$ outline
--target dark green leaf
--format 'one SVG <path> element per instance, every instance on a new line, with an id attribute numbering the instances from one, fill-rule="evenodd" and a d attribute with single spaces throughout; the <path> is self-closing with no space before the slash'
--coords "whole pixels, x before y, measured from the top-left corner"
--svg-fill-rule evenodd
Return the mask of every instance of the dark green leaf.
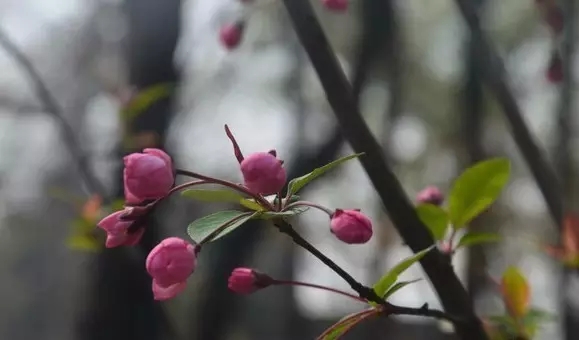
<path id="1" fill-rule="evenodd" d="M 442 208 L 432 204 L 421 204 L 416 207 L 416 211 L 420 219 L 429 229 L 435 240 L 439 240 L 443 239 L 445 235 L 448 228 L 449 221 L 448 214 Z"/>
<path id="2" fill-rule="evenodd" d="M 461 247 L 466 247 L 478 244 L 485 243 L 498 242 L 501 238 L 499 234 L 493 233 L 476 233 L 472 232 L 464 235 L 460 240 L 456 248 L 457 249 Z"/>
<path id="3" fill-rule="evenodd" d="M 387 299 L 396 292 L 401 289 L 410 284 L 420 281 L 422 279 L 417 279 L 408 281 L 403 281 L 397 282 L 397 283 L 390 287 L 383 297 L 385 299 Z"/>
<path id="4" fill-rule="evenodd" d="M 449 196 L 449 217 L 455 228 L 462 228 L 474 218 L 485 210 L 497 199 L 508 180 L 510 173 L 510 164 L 508 160 L 503 158 L 497 158 L 480 162 L 465 170 L 455 181 Z"/>
<path id="5" fill-rule="evenodd" d="M 375 284 L 373 288 L 378 296 L 383 297 L 390 288 L 391 286 L 395 284 L 400 274 L 401 274 L 405 271 L 412 265 L 418 261 L 434 248 L 434 245 L 417 253 L 405 259 L 399 263 L 386 274 Z"/>
<path id="6" fill-rule="evenodd" d="M 189 224 L 187 232 L 192 239 L 197 243 L 203 240 L 217 229 L 235 219 L 235 222 L 231 223 L 228 227 L 213 238 L 212 241 L 215 241 L 239 227 L 253 217 L 254 214 L 240 211 L 227 210 L 225 211 L 221 211 L 201 218 Z"/>
<path id="7" fill-rule="evenodd" d="M 296 193 L 309 183 L 327 172 L 344 163 L 349 160 L 359 157 L 363 155 L 363 153 L 359 153 L 341 158 L 314 170 L 308 174 L 291 180 L 289 183 L 288 188 L 289 193 L 293 194 Z"/>
<path id="8" fill-rule="evenodd" d="M 227 189 L 218 189 L 214 190 L 208 189 L 189 189 L 184 191 L 180 194 L 187 198 L 191 198 L 197 200 L 205 202 L 229 202 L 238 203 L 245 198 L 243 195 L 235 191 Z"/>

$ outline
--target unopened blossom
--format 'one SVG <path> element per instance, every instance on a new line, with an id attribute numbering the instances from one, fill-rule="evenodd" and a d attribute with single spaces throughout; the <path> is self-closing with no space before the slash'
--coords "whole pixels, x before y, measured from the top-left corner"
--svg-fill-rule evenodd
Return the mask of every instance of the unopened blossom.
<path id="1" fill-rule="evenodd" d="M 275 151 L 268 152 L 257 152 L 249 155 L 241 162 L 240 166 L 244 181 L 244 185 L 251 191 L 256 194 L 269 195 L 279 193 L 285 184 L 287 179 L 286 169 L 283 166 L 283 162 L 276 157 Z"/>
<path id="2" fill-rule="evenodd" d="M 102 219 L 97 225 L 100 228 L 104 230 L 107 234 L 105 245 L 108 248 L 112 248 L 125 245 L 130 246 L 137 244 L 141 238 L 144 232 L 144 228 L 140 227 L 133 231 L 128 230 L 136 221 L 120 219 L 129 212 L 126 208 L 125 210 L 118 211 L 111 214 Z"/>
<path id="3" fill-rule="evenodd" d="M 153 279 L 153 291 L 156 299 L 162 300 L 174 297 L 177 294 L 184 289 L 184 285 L 188 277 L 194 272 L 196 265 L 196 251 L 195 246 L 183 239 L 175 237 L 171 237 L 164 240 L 151 250 L 146 260 L 146 269 Z"/>
<path id="4" fill-rule="evenodd" d="M 370 219 L 358 210 L 347 210 L 337 209 L 331 217 L 330 226 L 331 231 L 337 238 L 346 243 L 351 244 L 362 244 L 368 242 L 371 238 L 373 234 L 372 223 Z"/>
<path id="5" fill-rule="evenodd" d="M 250 294 L 260 289 L 267 287 L 273 283 L 273 279 L 266 275 L 250 268 L 245 268 L 241 267 L 233 270 L 228 280 L 228 288 L 234 292 L 238 294 Z"/>
<path id="6" fill-rule="evenodd" d="M 138 204 L 146 200 L 153 200 L 158 199 L 166 195 L 170 190 L 174 183 L 174 174 L 171 157 L 160 149 L 149 148 L 144 149 L 142 153 L 133 153 L 124 157 L 124 186 L 126 202 L 130 204 Z"/>

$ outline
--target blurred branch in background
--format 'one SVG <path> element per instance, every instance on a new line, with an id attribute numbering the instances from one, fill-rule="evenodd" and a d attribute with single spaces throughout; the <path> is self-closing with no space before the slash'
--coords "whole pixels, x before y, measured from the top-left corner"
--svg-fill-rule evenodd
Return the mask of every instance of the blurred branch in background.
<path id="1" fill-rule="evenodd" d="M 94 174 L 89 164 L 87 155 L 83 151 L 80 143 L 72 127 L 67 121 L 63 111 L 43 80 L 41 76 L 30 60 L 14 43 L 3 30 L 0 29 L 0 46 L 13 57 L 26 74 L 32 85 L 44 111 L 52 116 L 58 124 L 62 134 L 62 138 L 72 157 L 78 169 L 80 175 L 87 189 L 90 194 L 96 194 L 103 198 L 104 204 L 111 203 L 104 186 Z"/>
<path id="2" fill-rule="evenodd" d="M 175 337 L 174 330 L 170 326 L 168 317 L 159 302 L 154 301 L 151 290 L 151 278 L 146 272 L 143 264 L 148 253 L 159 240 L 160 226 L 155 213 L 147 222 L 147 228 L 139 246 L 134 248 L 121 247 L 107 250 L 98 254 L 96 259 L 96 271 L 89 281 L 92 289 L 89 294 L 86 315 L 79 319 L 79 339 L 88 340 L 140 339 L 144 340 L 169 339 Z M 129 29 L 128 42 L 128 56 L 129 82 L 137 91 L 136 96 L 162 84 L 178 84 L 179 77 L 173 63 L 173 56 L 180 30 L 180 0 L 157 1 L 153 0 L 127 0 L 125 3 Z M 175 91 L 171 91 L 168 95 L 161 96 L 140 111 L 126 123 L 123 141 L 129 141 L 120 152 L 120 157 L 127 152 L 135 152 L 147 147 L 163 148 L 166 139 L 165 135 L 172 116 Z M 119 198 L 124 197 L 122 161 L 114 175 L 116 179 L 115 195 Z"/>
<path id="3" fill-rule="evenodd" d="M 563 37 L 560 48 L 562 61 L 563 75 L 563 81 L 561 85 L 557 122 L 557 142 L 555 148 L 555 163 L 563 189 L 562 194 L 564 198 L 566 212 L 576 210 L 576 181 L 574 177 L 574 166 L 570 148 L 576 123 L 574 116 L 575 109 L 573 95 L 575 91 L 573 62 L 575 58 L 576 38 L 576 0 L 565 0 L 561 2 L 565 15 L 564 20 Z M 579 315 L 570 302 L 569 290 L 571 279 L 578 274 L 577 270 L 566 269 L 561 282 L 560 296 L 563 330 L 565 339 L 570 340 L 579 338 Z"/>
<path id="4" fill-rule="evenodd" d="M 465 70 L 464 75 L 465 79 L 464 88 L 461 98 L 463 104 L 459 109 L 460 118 L 459 133 L 462 137 L 466 153 L 464 159 L 466 168 L 484 159 L 485 155 L 483 143 L 483 137 L 485 110 L 485 103 L 483 87 L 483 75 L 484 69 L 481 63 L 480 57 L 479 44 L 475 37 L 471 36 L 467 41 L 465 45 Z M 485 281 L 481 279 L 481 273 L 486 273 L 486 261 L 483 245 L 469 247 L 467 273 L 467 288 L 470 295 L 474 302 L 477 295 L 483 288 Z M 482 12 L 484 8 L 485 0 L 473 0 L 478 12 Z M 480 222 L 480 217 L 473 221 L 472 227 L 479 231 L 484 226 Z"/>
<path id="5" fill-rule="evenodd" d="M 506 73 L 502 61 L 494 51 L 484 34 L 481 27 L 478 8 L 472 0 L 455 0 L 470 30 L 472 38 L 477 41 L 481 68 L 485 70 L 484 74 L 486 83 L 497 98 L 509 123 L 514 139 L 543 195 L 555 224 L 560 227 L 563 216 L 563 203 L 561 197 L 558 178 L 552 167 L 548 164 L 543 154 L 534 140 L 525 122 L 520 108 L 505 78 Z"/>
<path id="6" fill-rule="evenodd" d="M 284 0 L 284 4 L 289 14 L 297 34 L 311 61 L 342 130 L 355 152 L 364 152 L 365 154 L 360 160 L 364 168 L 401 236 L 415 253 L 431 246 L 434 242 L 426 226 L 420 221 L 399 182 L 387 164 L 380 146 L 374 138 L 364 121 L 353 97 L 352 89 L 336 58 L 308 0 Z M 464 321 L 455 325 L 459 335 L 465 339 L 487 339 L 480 321 L 475 314 L 466 292 L 447 259 L 439 252 L 431 252 L 422 259 L 421 263 L 437 292 L 445 309 L 448 313 L 462 316 Z"/>

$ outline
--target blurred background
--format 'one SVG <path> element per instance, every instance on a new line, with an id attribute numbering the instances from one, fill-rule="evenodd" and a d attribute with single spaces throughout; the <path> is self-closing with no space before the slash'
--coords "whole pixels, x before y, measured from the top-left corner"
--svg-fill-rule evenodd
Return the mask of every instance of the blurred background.
<path id="1" fill-rule="evenodd" d="M 352 152 L 342 139 L 315 74 L 295 36 L 280 1 L 256 0 L 247 6 L 236 0 L 0 0 L 0 339 L 13 340 L 158 340 L 279 340 L 312 339 L 344 315 L 362 307 L 330 294 L 305 288 L 274 287 L 249 296 L 237 296 L 227 290 L 227 276 L 236 266 L 252 266 L 281 279 L 293 279 L 349 289 L 341 279 L 268 225 L 250 225 L 205 248 L 196 273 L 189 279 L 187 292 L 168 302 L 153 302 L 149 279 L 144 270 L 144 257 L 164 236 L 186 237 L 187 223 L 223 207 L 176 197 L 165 203 L 138 248 L 103 249 L 101 233 L 91 233 L 91 204 L 116 202 L 122 196 L 121 155 L 148 146 L 163 146 L 174 158 L 177 166 L 239 182 L 238 166 L 222 127 L 228 123 L 245 153 L 276 149 L 293 177 Z M 503 307 L 489 277 L 498 278 L 508 265 L 518 265 L 531 281 L 533 305 L 557 314 L 559 319 L 544 326 L 538 339 L 577 339 L 579 335 L 579 283 L 575 273 L 564 273 L 559 264 L 532 246 L 537 241 L 557 243 L 557 230 L 547 212 L 544 200 L 514 143 L 500 108 L 480 79 L 485 69 L 480 63 L 476 46 L 453 0 L 352 0 L 346 13 L 324 10 L 321 0 L 311 0 L 350 79 L 367 123 L 382 143 L 388 159 L 411 199 L 426 185 L 436 185 L 446 192 L 453 178 L 472 162 L 494 156 L 506 156 L 513 162 L 513 177 L 498 203 L 471 226 L 477 230 L 501 232 L 505 242 L 463 250 L 455 256 L 455 268 L 466 285 L 480 315 L 501 313 Z M 479 6 L 485 29 L 505 63 L 509 81 L 531 130 L 562 178 L 568 210 L 576 209 L 577 144 L 573 82 L 576 73 L 562 74 L 578 60 L 572 54 L 575 38 L 574 13 L 566 11 L 565 34 L 557 35 L 535 0 L 471 0 Z M 374 218 L 376 236 L 366 245 L 346 246 L 329 234 L 327 217 L 314 211 L 301 216 L 295 223 L 301 233 L 361 281 L 369 285 L 410 252 L 396 234 L 361 166 L 353 161 L 307 188 L 302 196 L 328 206 L 360 208 Z M 345 339 L 453 339 L 446 325 L 414 316 L 374 320 L 355 329 Z M 441 307 L 427 279 L 399 291 L 391 300 L 401 305 Z M 220 28 L 243 19 L 246 27 L 239 47 L 228 51 L 220 41 Z M 138 92 L 153 100 L 132 116 L 122 109 Z M 413 266 L 401 279 L 424 278 L 421 267 Z"/>

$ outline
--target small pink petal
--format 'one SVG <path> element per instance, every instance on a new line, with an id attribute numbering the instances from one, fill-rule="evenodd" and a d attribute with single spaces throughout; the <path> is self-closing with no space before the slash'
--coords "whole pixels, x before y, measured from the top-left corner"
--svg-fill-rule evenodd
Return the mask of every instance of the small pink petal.
<path id="1" fill-rule="evenodd" d="M 173 298 L 177 295 L 185 290 L 186 286 L 186 281 L 175 284 L 168 287 L 162 287 L 157 284 L 155 280 L 153 280 L 152 287 L 153 294 L 155 300 L 160 301 L 168 300 Z"/>

